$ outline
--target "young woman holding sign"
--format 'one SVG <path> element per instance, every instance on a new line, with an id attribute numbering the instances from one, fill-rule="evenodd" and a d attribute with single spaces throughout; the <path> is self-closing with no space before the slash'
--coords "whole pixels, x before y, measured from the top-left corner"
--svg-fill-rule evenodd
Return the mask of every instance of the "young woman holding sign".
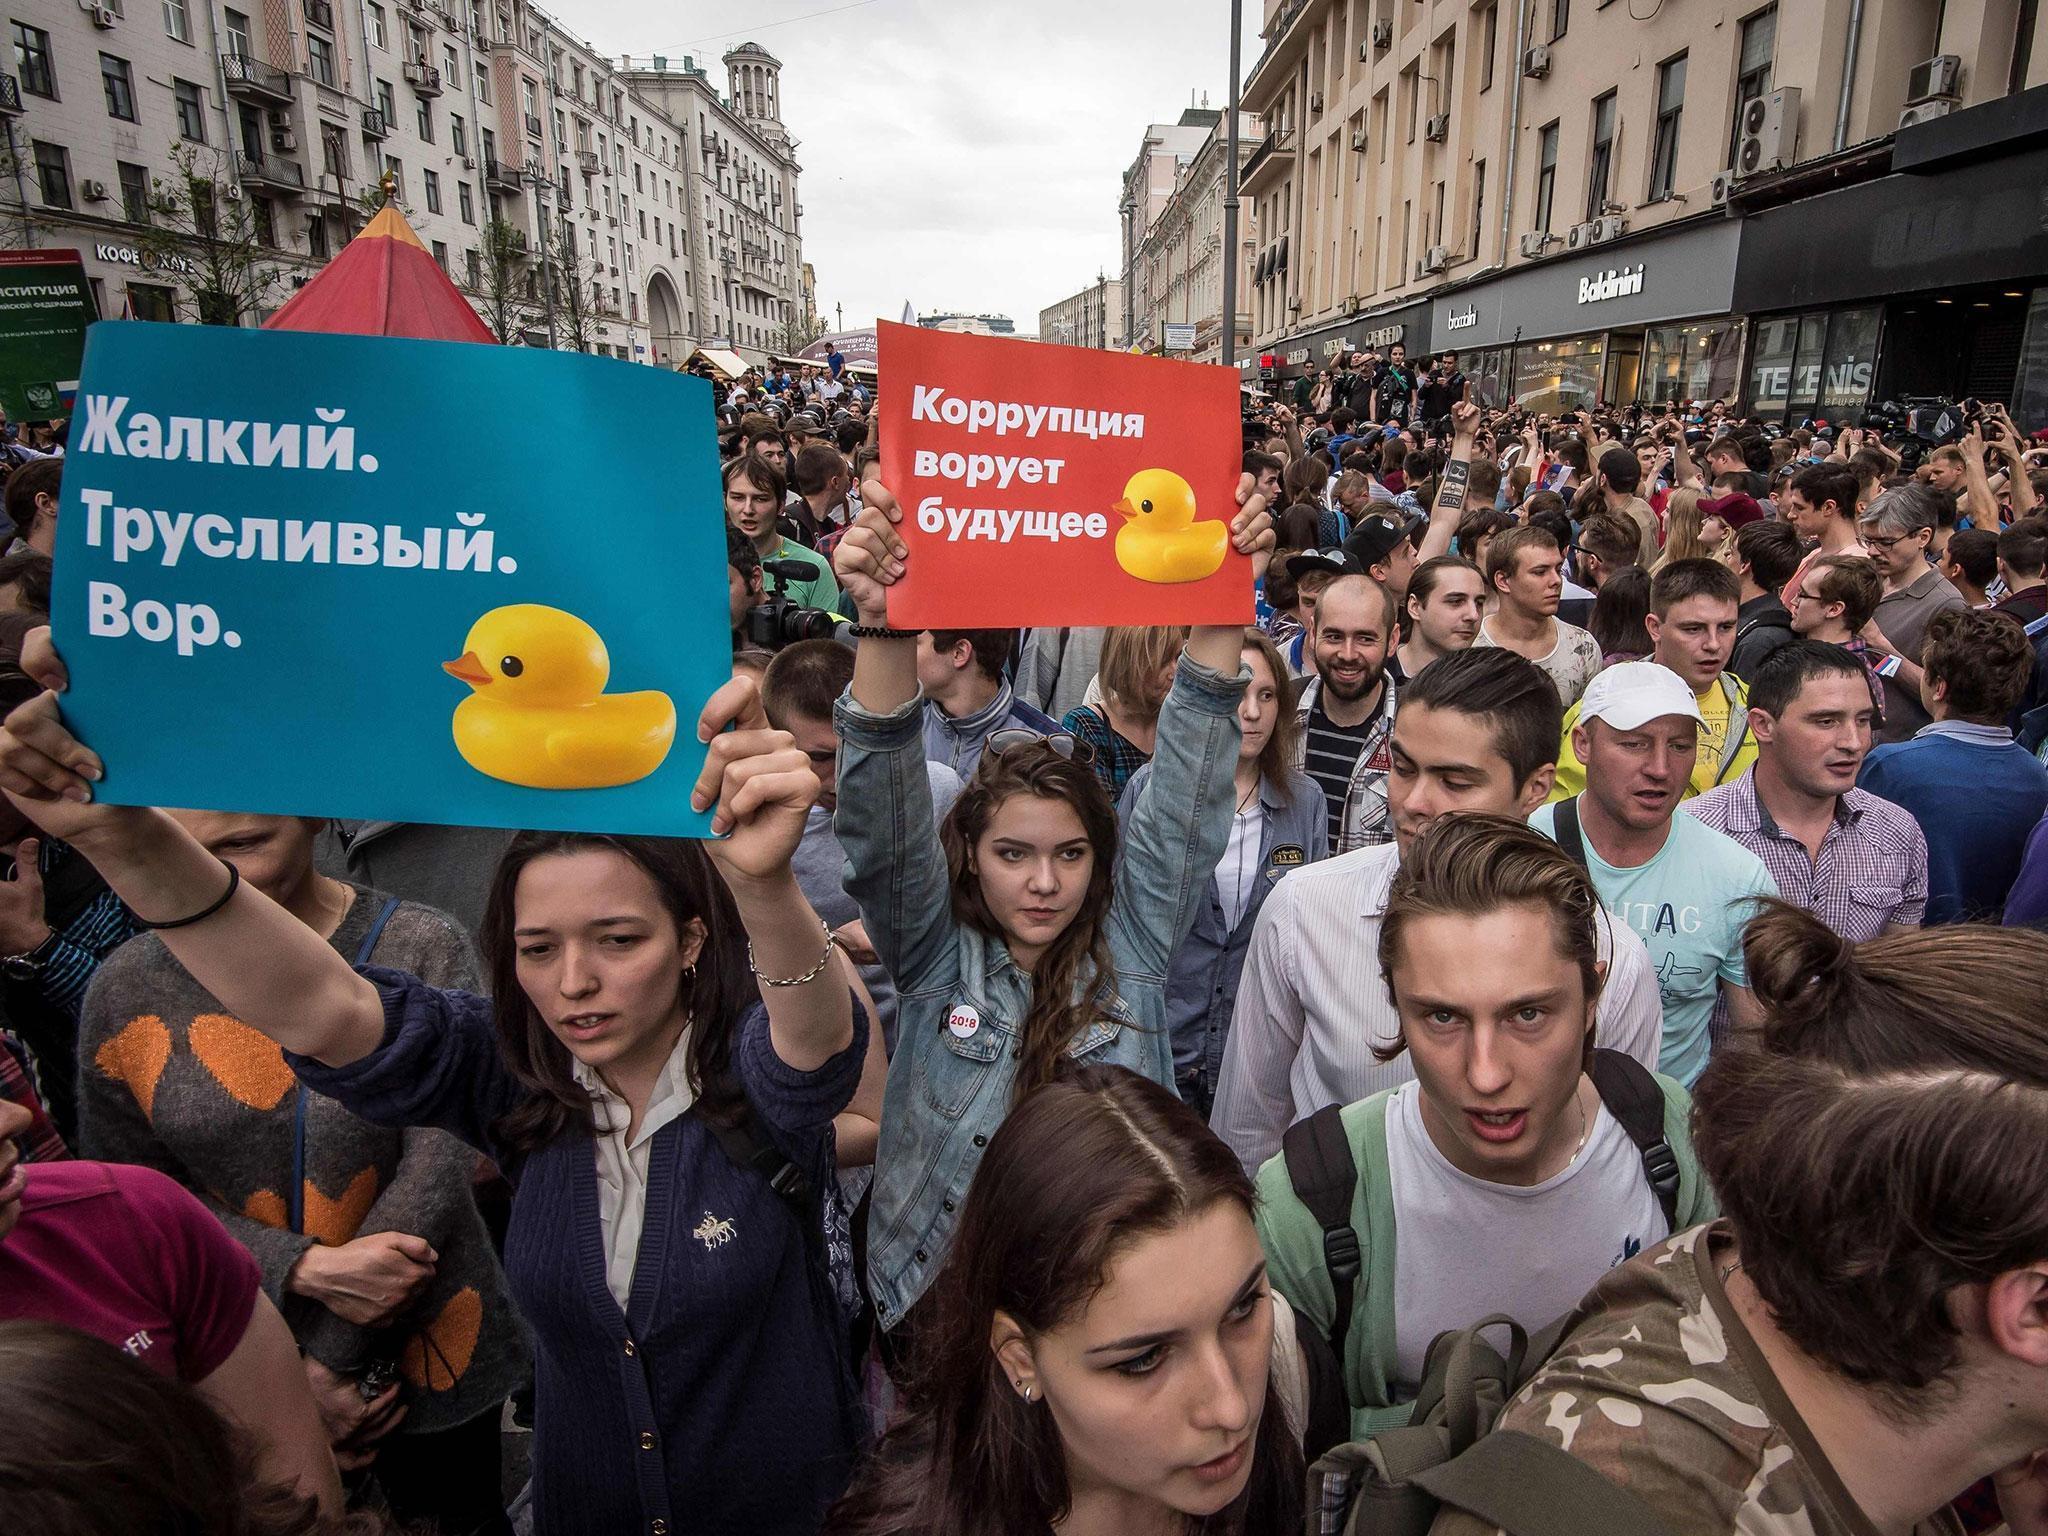
<path id="1" fill-rule="evenodd" d="M 0 733 L 0 783 L 46 831 L 78 848 L 225 1011 L 277 1041 L 303 1083 L 375 1124 L 440 1126 L 493 1156 L 516 1186 L 504 1268 L 536 1339 L 535 1528 L 543 1536 L 588 1531 L 810 1533 L 844 1484 L 865 1427 L 815 1197 L 833 1175 L 832 1123 L 859 1085 L 868 1027 L 847 971 L 789 869 L 818 785 L 804 754 L 768 725 L 750 679 L 714 694 L 697 725 L 713 746 L 692 798 L 726 837 L 713 841 L 521 833 L 497 870 L 480 939 L 496 1001 L 373 967 L 360 972 L 319 933 L 268 899 L 164 811 L 92 803 L 100 762 L 64 728 L 54 692 L 18 707 Z M 38 631 L 23 665 L 58 688 L 64 672 Z"/>
<path id="2" fill-rule="evenodd" d="M 1166 1010 L 1166 972 L 1229 838 L 1240 733 L 1237 709 L 1246 686 L 1240 626 L 1195 627 L 1161 712 L 1150 785 L 1131 808 L 1119 861 L 1116 817 L 1106 791 L 1068 738 L 997 732 L 964 794 L 938 828 L 925 769 L 914 633 L 887 630 L 886 598 L 910 557 L 896 527 L 903 514 L 888 489 L 873 481 L 864 487 L 864 510 L 836 551 L 837 574 L 864 631 L 852 684 L 836 710 L 841 747 L 836 825 L 871 942 L 901 989 L 898 1047 L 890 1065 L 869 1226 L 868 1281 L 884 1329 L 898 1328 L 943 1261 L 982 1150 L 1022 1094 L 1049 1080 L 1062 1056 L 1129 1067 L 1168 1087 L 1175 1081 Z M 1274 543 L 1269 518 L 1245 475 L 1230 537 L 1260 575 Z"/>
<path id="3" fill-rule="evenodd" d="M 831 1536 L 996 1536 L 1058 1529 L 1065 1536 L 1146 1536 L 1204 1530 L 1241 1536 L 1290 1536 L 1302 1528 L 1303 1458 L 1282 1407 L 1273 1342 L 1292 1343 L 1292 1315 L 1269 1285 L 1253 1219 L 1254 1189 L 1226 1145 L 1167 1090 L 1119 1067 L 1067 1066 L 1058 1079 L 1029 1093 L 995 1132 L 962 1207 L 959 1234 L 933 1288 L 919 1404 L 896 1424 L 825 1528 Z M 1298 1380 L 1285 1395 L 1301 1402 Z"/>

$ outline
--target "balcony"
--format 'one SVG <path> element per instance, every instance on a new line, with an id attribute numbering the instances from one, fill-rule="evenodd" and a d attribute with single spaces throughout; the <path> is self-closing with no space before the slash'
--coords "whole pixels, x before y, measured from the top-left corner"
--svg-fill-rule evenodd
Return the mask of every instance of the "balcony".
<path id="1" fill-rule="evenodd" d="M 232 95 L 266 104 L 289 105 L 295 100 L 290 76 L 246 55 L 231 53 L 221 55 L 220 61 L 227 91 Z"/>
<path id="2" fill-rule="evenodd" d="M 362 132 L 366 138 L 382 140 L 389 134 L 391 125 L 385 112 L 377 108 L 364 108 L 362 115 Z"/>
<path id="3" fill-rule="evenodd" d="M 525 129 L 529 136 L 536 139 L 540 138 L 542 134 L 542 122 L 540 117 L 535 114 L 529 113 L 524 115 L 524 123 Z"/>
<path id="4" fill-rule="evenodd" d="M 1240 195 L 1250 195 L 1294 166 L 1295 155 L 1295 133 L 1291 128 L 1269 135 L 1245 163 L 1238 187 Z"/>
<path id="5" fill-rule="evenodd" d="M 485 161 L 485 179 L 488 186 L 503 191 L 519 192 L 524 189 L 524 181 L 521 167 L 491 158 Z"/>
<path id="6" fill-rule="evenodd" d="M 330 32 L 334 30 L 333 7 L 329 0 L 304 0 L 304 11 L 307 22 Z"/>
<path id="7" fill-rule="evenodd" d="M 438 97 L 442 91 L 442 79 L 437 67 L 421 61 L 414 61 L 404 65 L 404 76 L 417 95 L 424 97 Z"/>
<path id="8" fill-rule="evenodd" d="M 595 150 L 584 149 L 577 151 L 577 157 L 581 171 L 586 175 L 596 175 L 600 168 L 599 156 Z"/>
<path id="9" fill-rule="evenodd" d="M 297 161 L 277 155 L 259 155 L 237 150 L 235 157 L 237 177 L 244 184 L 272 189 L 296 196 L 305 191 L 304 170 Z"/>

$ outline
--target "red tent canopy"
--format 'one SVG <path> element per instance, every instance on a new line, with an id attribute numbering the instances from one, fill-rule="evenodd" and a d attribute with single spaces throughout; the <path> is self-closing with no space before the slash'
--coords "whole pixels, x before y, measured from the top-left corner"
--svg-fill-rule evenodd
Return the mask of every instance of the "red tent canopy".
<path id="1" fill-rule="evenodd" d="M 267 328 L 495 343 L 495 337 L 431 255 L 395 206 L 388 203 L 326 267 L 265 323 Z"/>

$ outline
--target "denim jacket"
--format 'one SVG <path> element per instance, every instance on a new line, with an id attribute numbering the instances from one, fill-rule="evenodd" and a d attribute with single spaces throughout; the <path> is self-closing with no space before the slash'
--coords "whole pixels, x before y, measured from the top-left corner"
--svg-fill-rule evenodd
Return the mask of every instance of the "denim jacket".
<path id="1" fill-rule="evenodd" d="M 1328 813 L 1325 793 L 1317 782 L 1296 768 L 1284 771 L 1284 784 L 1262 777 L 1259 792 L 1263 813 L 1255 863 L 1263 877 L 1253 881 L 1245 908 L 1234 927 L 1227 925 L 1215 878 L 1206 883 L 1191 926 L 1175 954 L 1168 983 L 1167 1018 L 1172 1041 L 1176 1086 L 1181 1097 L 1207 1119 L 1216 1091 L 1249 940 L 1268 893 L 1287 872 L 1328 855 Z M 1127 784 L 1121 807 L 1127 819 L 1152 771 L 1148 764 Z"/>
<path id="2" fill-rule="evenodd" d="M 956 923 L 925 770 L 921 697 L 884 716 L 862 709 L 847 691 L 835 711 L 841 749 L 835 831 L 848 855 L 847 889 L 860 906 L 870 940 L 899 988 L 898 1038 L 888 1071 L 869 1231 L 869 1281 L 882 1325 L 893 1328 L 922 1294 L 945 1256 L 959 1210 L 988 1140 L 1011 1108 L 1021 1026 L 1030 1006 L 1032 979 L 1015 965 L 1002 941 Z M 1159 720 L 1151 793 L 1138 800 L 1126 830 L 1106 932 L 1117 975 L 1102 1015 L 1069 1045 L 1069 1056 L 1132 1068 L 1167 1087 L 1175 1082 L 1165 997 L 1170 959 L 1194 917 L 1228 837 L 1241 732 L 1236 713 L 1249 673 L 1230 678 L 1183 657 Z"/>

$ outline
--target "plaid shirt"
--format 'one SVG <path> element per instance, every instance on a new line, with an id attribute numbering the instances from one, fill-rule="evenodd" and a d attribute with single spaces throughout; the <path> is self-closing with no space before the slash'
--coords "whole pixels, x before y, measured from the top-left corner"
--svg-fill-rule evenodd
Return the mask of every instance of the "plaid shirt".
<path id="1" fill-rule="evenodd" d="M 1928 895 L 1928 856 L 1926 840 L 1912 815 L 1896 804 L 1854 787 L 1838 797 L 1834 819 L 1823 839 L 1818 857 L 1778 827 L 1758 796 L 1753 768 L 1736 780 L 1702 794 L 1686 804 L 1685 811 L 1760 857 L 1785 899 L 1808 910 L 1844 939 L 1859 944 L 1894 926 L 1920 926 Z"/>
<path id="2" fill-rule="evenodd" d="M 20 1138 L 25 1161 L 44 1162 L 68 1159 L 70 1154 L 48 1117 L 29 1074 L 27 1050 L 4 1030 L 0 1030 L 0 1099 L 9 1100 L 29 1110 L 32 1118 L 29 1126 Z"/>
<path id="3" fill-rule="evenodd" d="M 1125 787 L 1133 776 L 1150 761 L 1150 756 L 1111 727 L 1105 715 L 1095 708 L 1084 705 L 1069 711 L 1060 723 L 1061 728 L 1089 746 L 1093 755 L 1090 765 L 1114 802 L 1119 800 Z"/>

